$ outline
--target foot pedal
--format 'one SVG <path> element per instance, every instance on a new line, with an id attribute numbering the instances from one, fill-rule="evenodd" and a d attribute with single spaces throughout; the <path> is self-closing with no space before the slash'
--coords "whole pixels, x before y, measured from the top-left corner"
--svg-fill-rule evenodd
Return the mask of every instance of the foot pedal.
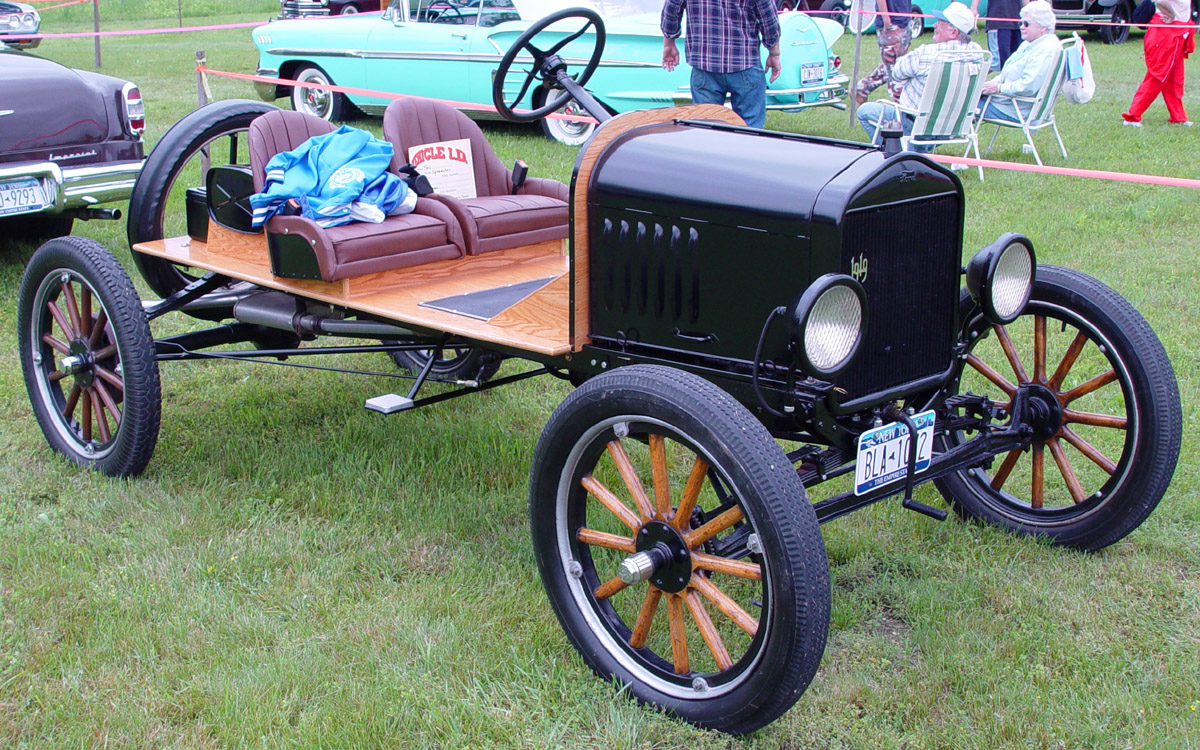
<path id="1" fill-rule="evenodd" d="M 927 505 L 923 503 L 910 499 L 906 499 L 902 501 L 902 507 L 925 515 L 940 521 L 944 521 L 947 516 L 947 512 Z"/>
<path id="2" fill-rule="evenodd" d="M 365 406 L 368 410 L 372 410 L 384 414 L 389 414 L 407 409 L 412 407 L 414 403 L 413 399 L 395 394 L 386 394 L 376 397 L 370 398 L 365 401 Z"/>

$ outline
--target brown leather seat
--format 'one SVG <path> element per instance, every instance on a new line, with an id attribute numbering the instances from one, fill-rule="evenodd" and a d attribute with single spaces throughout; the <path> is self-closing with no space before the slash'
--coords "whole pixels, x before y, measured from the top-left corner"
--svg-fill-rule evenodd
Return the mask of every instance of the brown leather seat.
<path id="1" fill-rule="evenodd" d="M 436 198 L 452 210 L 463 228 L 467 253 L 473 255 L 496 250 L 567 237 L 569 224 L 569 189 L 563 183 L 543 178 L 529 178 L 513 193 L 511 172 L 496 156 L 478 126 L 464 114 L 441 102 L 412 98 L 393 101 L 387 108 L 384 117 L 384 135 L 394 146 L 393 168 L 397 170 L 408 162 L 409 149 L 415 146 L 466 138 L 470 140 L 477 198 L 459 199 L 436 193 L 426 197 Z"/>
<path id="2" fill-rule="evenodd" d="M 354 276 L 416 265 L 432 261 L 463 257 L 466 246 L 458 220 L 448 208 L 438 201 L 418 199 L 414 213 L 387 217 L 382 223 L 357 222 L 326 228 L 300 216 L 274 216 L 266 224 L 267 232 L 301 236 L 312 247 L 323 281 L 335 281 Z M 261 191 L 265 182 L 265 165 L 275 154 L 295 148 L 311 137 L 331 132 L 337 128 L 330 123 L 303 113 L 279 110 L 259 116 L 250 125 L 248 139 L 254 187 Z"/>

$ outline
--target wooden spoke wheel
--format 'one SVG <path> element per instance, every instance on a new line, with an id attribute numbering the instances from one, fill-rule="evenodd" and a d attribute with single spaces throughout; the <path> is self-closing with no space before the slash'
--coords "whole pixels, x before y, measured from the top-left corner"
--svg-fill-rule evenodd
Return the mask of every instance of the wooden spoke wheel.
<path id="1" fill-rule="evenodd" d="M 429 377 L 434 380 L 446 381 L 471 380 L 481 383 L 485 382 L 495 375 L 502 363 L 503 355 L 492 351 L 475 347 L 454 346 L 442 348 L 430 371 Z M 395 351 L 390 354 L 396 365 L 417 374 L 422 371 L 434 353 L 433 348 L 408 351 Z"/>
<path id="2" fill-rule="evenodd" d="M 37 250 L 26 269 L 20 289 L 18 320 L 20 356 L 27 389 L 35 415 L 51 447 L 76 463 L 94 467 L 111 476 L 134 476 L 144 469 L 155 447 L 160 418 L 160 382 L 147 318 L 129 277 L 111 254 L 99 243 L 78 236 L 53 239 Z"/>
<path id="3" fill-rule="evenodd" d="M 778 445 L 746 409 L 706 380 L 664 367 L 634 366 L 597 376 L 572 393 L 553 415 L 538 444 L 531 483 L 531 520 L 535 549 L 544 584 L 564 630 L 586 662 L 601 676 L 629 686 L 633 696 L 702 726 L 739 734 L 759 728 L 789 709 L 813 677 L 826 641 L 829 612 L 828 567 L 816 519 L 794 470 Z"/>
<path id="4" fill-rule="evenodd" d="M 967 309 L 963 331 L 970 345 L 958 391 L 990 394 L 995 402 L 1008 411 L 1018 390 L 1027 396 L 1033 439 L 1028 448 L 997 456 L 990 467 L 965 471 L 937 483 L 961 513 L 1026 533 L 1044 534 L 1059 543 L 1094 550 L 1114 543 L 1142 523 L 1160 500 L 1172 477 L 1180 446 L 1181 416 L 1178 389 L 1169 360 L 1154 333 L 1132 306 L 1107 286 L 1083 274 L 1051 266 L 1039 266 L 1030 306 L 1020 318 L 1006 326 L 989 324 L 977 309 Z M 959 443 L 968 436 L 952 434 L 946 442 Z"/>

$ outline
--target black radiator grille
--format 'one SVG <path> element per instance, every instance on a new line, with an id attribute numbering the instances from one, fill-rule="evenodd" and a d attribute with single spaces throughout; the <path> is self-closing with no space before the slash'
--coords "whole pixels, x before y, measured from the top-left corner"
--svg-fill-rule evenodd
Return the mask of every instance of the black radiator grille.
<path id="1" fill-rule="evenodd" d="M 855 361 L 837 378 L 837 384 L 846 390 L 850 399 L 856 399 L 941 372 L 949 367 L 956 333 L 955 326 L 961 256 L 961 225 L 958 196 L 949 196 L 865 209 L 846 214 L 844 221 L 841 272 L 857 276 L 863 283 L 868 301 L 868 329 Z"/>

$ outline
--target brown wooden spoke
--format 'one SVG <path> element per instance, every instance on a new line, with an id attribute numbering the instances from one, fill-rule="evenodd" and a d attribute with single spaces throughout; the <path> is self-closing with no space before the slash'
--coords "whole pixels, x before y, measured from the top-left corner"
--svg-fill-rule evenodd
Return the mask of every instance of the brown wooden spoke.
<path id="1" fill-rule="evenodd" d="M 1108 474 L 1112 475 L 1116 469 L 1116 464 L 1105 456 L 1102 452 L 1093 446 L 1076 433 L 1067 427 L 1062 427 L 1059 435 L 1080 452 L 1096 464 Z"/>
<path id="2" fill-rule="evenodd" d="M 66 316 L 55 302 L 49 300 L 47 307 L 53 318 L 58 324 L 66 339 L 75 339 L 77 335 Z"/>
<path id="3" fill-rule="evenodd" d="M 658 518 L 665 520 L 670 519 L 672 503 L 664 436 L 652 433 L 649 437 L 649 449 L 651 461 L 655 499 L 655 507 Z"/>
<path id="4" fill-rule="evenodd" d="M 618 577 L 614 577 L 596 588 L 593 592 L 593 594 L 597 600 L 604 600 L 616 593 L 629 586 Z"/>
<path id="5" fill-rule="evenodd" d="M 111 435 L 105 414 L 102 400 L 97 394 L 95 389 L 88 389 L 85 393 L 85 397 L 90 398 L 92 405 L 92 411 L 94 415 L 100 438 L 100 443 L 106 443 L 110 440 Z"/>
<path id="6" fill-rule="evenodd" d="M 1016 465 L 1022 453 L 1021 449 L 1016 449 L 1009 452 L 1002 463 L 992 480 L 991 485 L 993 490 L 999 491 Z"/>
<path id="7" fill-rule="evenodd" d="M 685 542 L 693 549 L 732 526 L 744 518 L 741 508 L 734 506 L 707 522 L 697 529 L 684 534 Z"/>
<path id="8" fill-rule="evenodd" d="M 49 333 L 43 334 L 43 335 L 41 340 L 55 350 L 62 354 L 66 355 L 70 354 L 69 346 Z"/>
<path id="9" fill-rule="evenodd" d="M 762 580 L 761 568 L 758 564 L 720 557 L 698 552 L 692 552 L 693 568 L 723 573 L 752 580 Z"/>
<path id="10" fill-rule="evenodd" d="M 83 389 L 78 385 L 73 385 L 67 396 L 64 406 L 61 413 L 65 420 L 70 420 Z"/>
<path id="11" fill-rule="evenodd" d="M 717 630 L 697 593 L 691 589 L 686 589 L 683 595 L 685 602 L 695 621 L 702 637 L 713 656 L 719 670 L 725 670 L 732 666 L 733 662 Z"/>
<path id="12" fill-rule="evenodd" d="M 758 621 L 709 579 L 703 576 L 694 576 L 691 581 L 691 586 L 702 594 L 735 623 L 741 629 L 753 637 L 757 631 Z"/>
<path id="13" fill-rule="evenodd" d="M 636 549 L 634 539 L 591 529 L 581 528 L 577 533 L 577 540 L 585 544 L 631 553 L 635 553 Z"/>
<path id="14" fill-rule="evenodd" d="M 1056 438 L 1051 438 L 1048 442 L 1051 453 L 1065 481 L 1073 500 L 1077 504 L 1083 501 L 1085 496 L 1081 485 L 1061 445 L 1060 441 Z"/>
<path id="15" fill-rule="evenodd" d="M 1089 339 L 1083 332 L 1078 331 L 1076 335 L 1053 374 L 1046 384 L 1051 390 L 1057 391 L 1060 387 Z"/>
<path id="16" fill-rule="evenodd" d="M 115 344 L 111 344 L 103 348 L 93 352 L 93 359 L 96 361 L 103 361 L 111 357 L 117 353 L 117 347 Z"/>
<path id="17" fill-rule="evenodd" d="M 607 450 L 632 497 L 635 505 L 644 521 L 654 518 L 654 510 L 634 466 L 623 446 L 618 439 L 607 443 Z"/>
<path id="18" fill-rule="evenodd" d="M 92 388 L 98 395 L 99 401 L 113 418 L 114 424 L 119 426 L 121 418 L 121 412 L 118 406 L 106 387 L 102 381 L 94 380 Z"/>
<path id="19" fill-rule="evenodd" d="M 1038 314 L 1034 319 L 1034 382 L 1042 383 L 1046 381 L 1046 317 Z"/>
<path id="20" fill-rule="evenodd" d="M 85 285 L 81 286 L 80 303 L 80 313 L 82 324 L 81 335 L 86 338 L 90 336 L 92 325 L 92 294 L 90 288 Z"/>
<path id="21" fill-rule="evenodd" d="M 1096 376 L 1069 390 L 1058 395 L 1059 401 L 1064 406 L 1081 397 L 1091 393 L 1117 380 L 1117 376 L 1114 369 Z"/>
<path id="22" fill-rule="evenodd" d="M 630 645 L 634 648 L 642 648 L 645 644 L 647 638 L 663 592 L 654 586 L 649 586 L 642 606 L 637 617 L 630 639 Z"/>
<path id="23" fill-rule="evenodd" d="M 668 618 L 674 668 L 677 674 L 687 674 L 690 670 L 686 629 L 683 612 L 683 603 L 681 595 L 671 594 L 668 598 Z"/>
<path id="24" fill-rule="evenodd" d="M 581 485 L 605 507 L 615 515 L 632 531 L 636 531 L 641 527 L 641 522 L 632 510 L 590 474 L 586 474 L 581 480 Z"/>
<path id="25" fill-rule="evenodd" d="M 86 442 L 92 439 L 92 396 L 90 389 L 86 391 L 82 391 L 82 416 L 80 423 L 82 428 L 81 433 L 82 440 Z"/>
<path id="26" fill-rule="evenodd" d="M 90 349 L 95 349 L 99 343 L 101 337 L 108 321 L 106 312 L 102 307 L 97 314 L 95 322 L 88 339 L 88 345 Z"/>
<path id="27" fill-rule="evenodd" d="M 1031 507 L 1035 509 L 1043 508 L 1044 492 L 1044 444 L 1035 444 L 1032 448 L 1032 480 Z"/>
<path id="28" fill-rule="evenodd" d="M 59 370 L 55 370 L 47 374 L 47 378 L 49 382 L 56 382 L 67 376 Z"/>
<path id="29" fill-rule="evenodd" d="M 1017 352 L 1011 337 L 1004 326 L 1000 325 L 993 325 L 994 329 L 996 333 L 998 340 L 1019 382 L 1024 383 L 1029 382 L 1029 377 Z"/>
<path id="30" fill-rule="evenodd" d="M 98 365 L 94 365 L 93 370 L 95 374 L 114 387 L 124 392 L 123 379 L 112 371 Z"/>
<path id="31" fill-rule="evenodd" d="M 1075 411 L 1070 409 L 1063 409 L 1064 423 L 1075 423 L 1123 430 L 1127 428 L 1127 418 L 1109 415 Z"/>
<path id="32" fill-rule="evenodd" d="M 985 362 L 976 355 L 972 353 L 967 355 L 967 363 L 1000 388 L 1008 395 L 1011 396 L 1016 393 L 1016 386 L 1003 377 L 1000 373 Z"/>
<path id="33" fill-rule="evenodd" d="M 700 492 L 707 476 L 708 464 L 697 455 L 693 463 L 678 507 L 675 512 L 675 517 L 672 524 L 681 531 L 686 529 Z"/>
<path id="34" fill-rule="evenodd" d="M 84 336 L 84 330 L 81 321 L 79 310 L 72 285 L 66 281 L 60 284 L 67 311 L 72 327 L 78 336 Z"/>

